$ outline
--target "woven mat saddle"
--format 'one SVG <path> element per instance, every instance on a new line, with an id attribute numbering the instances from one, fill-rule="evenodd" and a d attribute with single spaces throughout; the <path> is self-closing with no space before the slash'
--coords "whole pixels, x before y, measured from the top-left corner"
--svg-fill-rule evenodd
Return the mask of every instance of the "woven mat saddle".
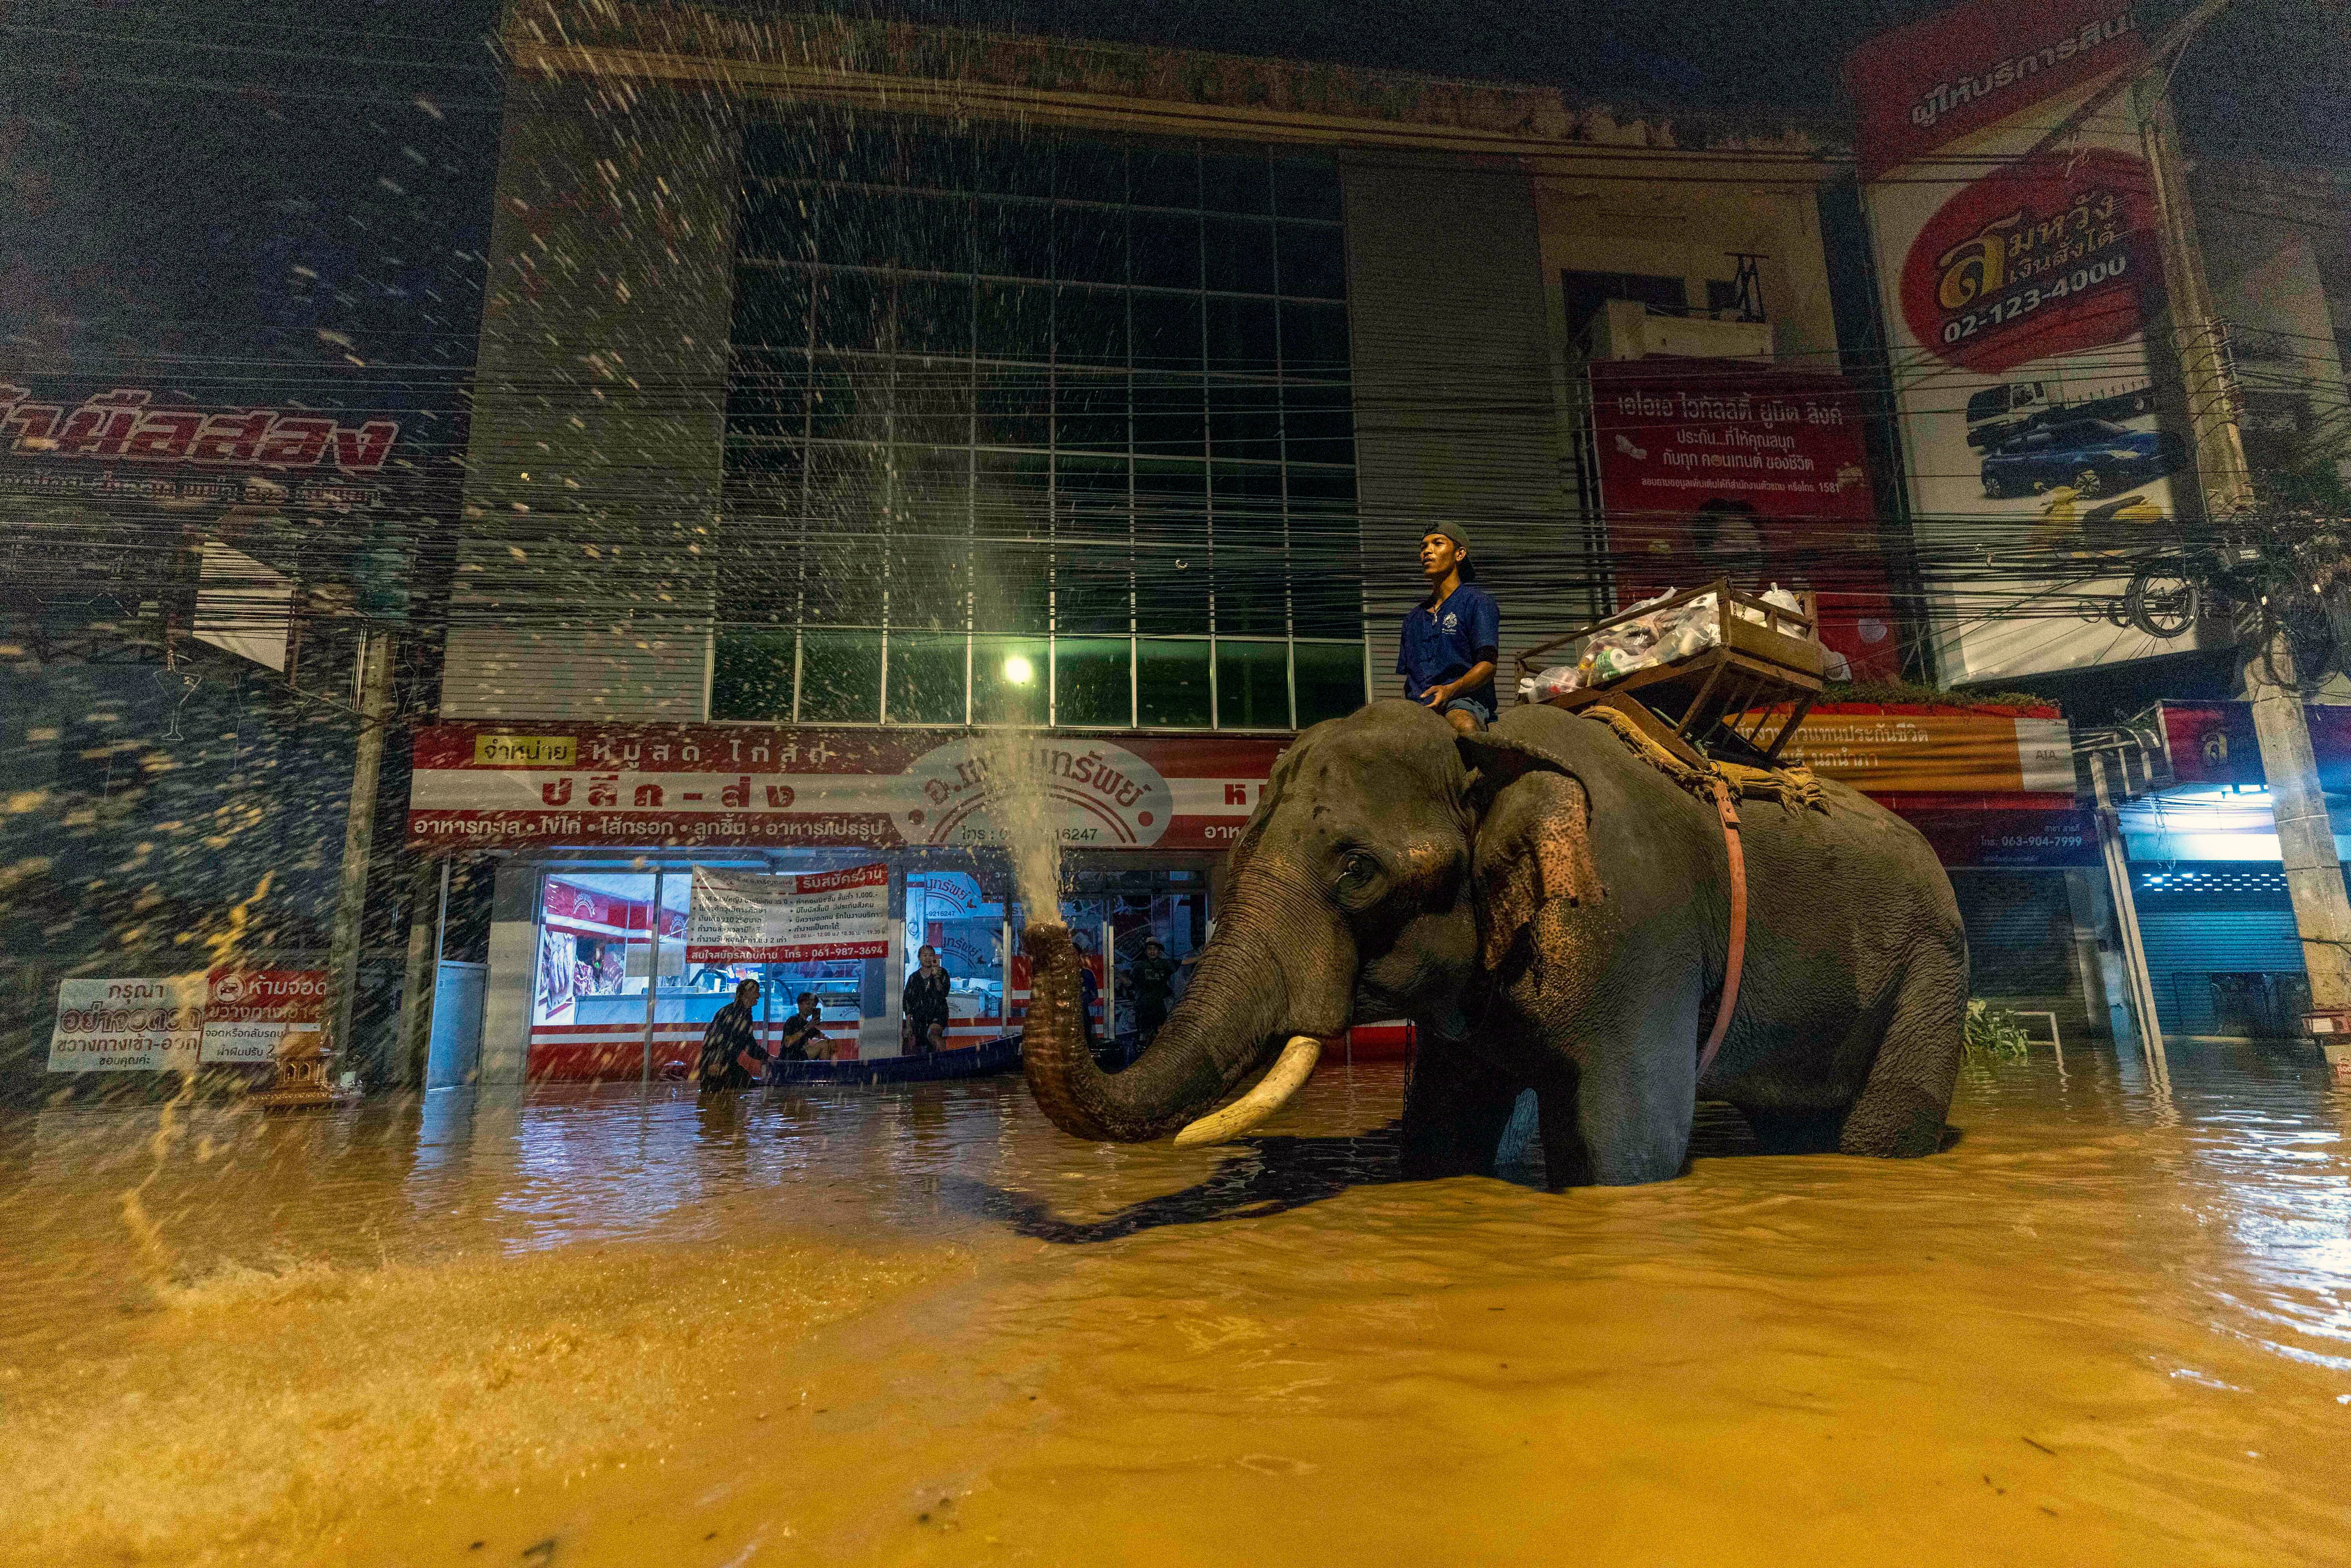
<path id="1" fill-rule="evenodd" d="M 1705 768 L 1694 767 L 1645 733 L 1630 716 L 1603 703 L 1579 710 L 1579 716 L 1605 724 L 1638 756 L 1694 795 L 1711 801 L 1714 779 L 1720 779 L 1739 800 L 1774 801 L 1792 812 L 1811 809 L 1825 811 L 1829 809 L 1815 774 L 1806 767 L 1761 768 L 1727 762 L 1709 762 Z"/>

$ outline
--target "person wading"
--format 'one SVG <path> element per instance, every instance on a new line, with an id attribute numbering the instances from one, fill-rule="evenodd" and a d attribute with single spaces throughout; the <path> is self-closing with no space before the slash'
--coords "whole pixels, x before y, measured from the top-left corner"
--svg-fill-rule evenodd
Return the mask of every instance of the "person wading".
<path id="1" fill-rule="evenodd" d="M 704 1092 L 738 1090 L 752 1086 L 754 1071 L 744 1064 L 746 1055 L 763 1064 L 768 1061 L 768 1053 L 757 1039 L 757 1007 L 761 991 L 758 980 L 745 979 L 737 984 L 734 1001 L 719 1009 L 705 1030 L 701 1049 L 697 1082 Z"/>
<path id="2" fill-rule="evenodd" d="M 1172 999 L 1174 979 L 1181 967 L 1196 962 L 1196 954 L 1178 963 L 1166 957 L 1163 945 L 1155 938 L 1145 940 L 1143 955 L 1128 967 L 1128 983 L 1133 998 L 1138 1046 L 1147 1046 L 1167 1017 Z"/>
<path id="3" fill-rule="evenodd" d="M 902 1010 L 916 1054 L 929 1054 L 945 1049 L 950 1017 L 950 979 L 935 947 L 926 944 L 918 948 L 919 969 L 906 980 L 902 998 Z"/>
<path id="4" fill-rule="evenodd" d="M 1495 719 L 1497 699 L 1493 682 L 1499 651 L 1499 608 L 1492 596 L 1476 584 L 1466 530 L 1455 522 L 1434 524 L 1420 541 L 1420 565 L 1430 584 L 1430 596 L 1405 617 L 1396 669 L 1405 680 L 1405 695 L 1443 715 L 1460 732 L 1473 735 Z"/>

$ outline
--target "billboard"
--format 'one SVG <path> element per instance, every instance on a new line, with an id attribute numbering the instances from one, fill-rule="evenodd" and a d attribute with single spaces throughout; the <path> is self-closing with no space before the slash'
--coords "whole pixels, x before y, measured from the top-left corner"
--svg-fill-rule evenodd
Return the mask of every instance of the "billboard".
<path id="1" fill-rule="evenodd" d="M 883 957 L 888 955 L 888 865 L 877 862 L 824 873 L 773 874 L 694 868 L 691 913 L 684 956 L 687 964 L 798 963 Z"/>
<path id="2" fill-rule="evenodd" d="M 2119 100 L 2093 116 L 2060 148 L 2035 153 L 2032 147 L 2096 89 L 2147 56 L 2134 12 L 2102 0 L 1980 0 L 1877 39 L 1848 58 L 1846 80 L 1863 111 L 1865 202 L 1877 257 L 1917 538 L 1928 571 L 1943 676 L 1954 684 L 1980 683 L 2194 649 L 2194 632 L 2164 640 L 2111 623 L 2098 610 L 2123 591 L 2112 555 L 2166 534 L 2189 450 L 2161 416 L 2147 332 L 2148 301 L 2162 287 L 2154 196 L 2136 124 Z"/>
<path id="3" fill-rule="evenodd" d="M 1841 377 L 1771 371 L 1732 362 L 1651 357 L 1637 361 L 1595 362 L 1591 368 L 1592 415 L 1601 499 L 1619 573 L 1620 604 L 1728 575 L 1737 586 L 1760 590 L 1769 583 L 1816 591 L 1821 641 L 1831 653 L 1832 679 L 1892 680 L 1902 674 L 1884 561 L 1876 546 L 1876 509 L 1865 462 L 1861 392 Z"/>

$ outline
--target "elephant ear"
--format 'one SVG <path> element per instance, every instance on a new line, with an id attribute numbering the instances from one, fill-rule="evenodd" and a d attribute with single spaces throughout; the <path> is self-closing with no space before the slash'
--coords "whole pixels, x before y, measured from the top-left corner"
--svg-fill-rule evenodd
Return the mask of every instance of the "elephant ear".
<path id="1" fill-rule="evenodd" d="M 1554 760 L 1490 736 L 1461 737 L 1459 747 L 1470 769 L 1468 801 L 1478 821 L 1473 842 L 1473 868 L 1479 892 L 1482 967 L 1495 970 L 1543 906 L 1563 899 L 1571 907 L 1597 904 L 1605 895 L 1591 847 L 1589 799 L 1581 782 Z"/>

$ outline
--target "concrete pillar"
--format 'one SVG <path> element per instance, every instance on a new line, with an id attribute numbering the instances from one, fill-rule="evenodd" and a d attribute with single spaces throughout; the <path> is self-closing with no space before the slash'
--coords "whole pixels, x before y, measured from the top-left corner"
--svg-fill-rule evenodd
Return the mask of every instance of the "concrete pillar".
<path id="1" fill-rule="evenodd" d="M 519 1085 L 526 1081 L 529 1034 L 540 945 L 540 869 L 535 864 L 507 861 L 499 863 L 495 873 L 477 1082 L 483 1084 Z"/>
<path id="2" fill-rule="evenodd" d="M 420 857 L 411 870 L 411 917 L 397 1045 L 387 1065 L 386 1083 L 396 1087 L 422 1090 L 425 1085 L 450 875 L 450 861 L 444 857 L 437 860 Z"/>
<path id="3" fill-rule="evenodd" d="M 329 951 L 327 1040 L 335 1056 L 331 1072 L 360 1071 L 363 1078 L 383 1079 L 381 1065 L 362 1061 L 352 1035 L 380 774 L 386 731 L 392 721 L 393 642 L 388 631 L 362 632 L 359 646 L 360 720 Z"/>

